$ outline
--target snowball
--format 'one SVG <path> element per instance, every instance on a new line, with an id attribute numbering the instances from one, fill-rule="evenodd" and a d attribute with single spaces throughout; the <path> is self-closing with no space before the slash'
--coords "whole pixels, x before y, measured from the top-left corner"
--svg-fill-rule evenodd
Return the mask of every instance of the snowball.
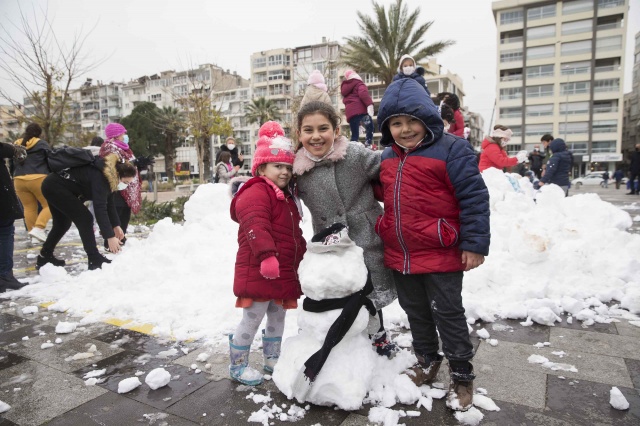
<path id="1" fill-rule="evenodd" d="M 130 378 L 124 379 L 119 382 L 118 387 L 118 393 L 122 394 L 123 393 L 127 393 L 133 390 L 138 387 L 142 384 L 138 378 L 139 377 L 132 377 Z"/>
<path id="2" fill-rule="evenodd" d="M 163 368 L 157 368 L 152 370 L 151 370 L 145 379 L 145 383 L 153 390 L 155 390 L 161 387 L 165 386 L 169 383 L 171 379 L 171 375 L 168 371 Z"/>
<path id="3" fill-rule="evenodd" d="M 489 339 L 490 335 L 488 331 L 487 330 L 483 328 L 483 329 L 476 330 L 476 335 L 477 333 L 478 337 L 485 339 Z"/>
<path id="4" fill-rule="evenodd" d="M 485 415 L 473 406 L 469 410 L 464 412 L 460 411 L 456 411 L 454 414 L 455 418 L 462 424 L 466 425 L 473 426 L 479 425 Z"/>
<path id="5" fill-rule="evenodd" d="M 498 343 L 499 343 L 497 339 L 489 339 L 488 342 L 490 345 L 494 347 L 498 345 Z"/>
<path id="6" fill-rule="evenodd" d="M 610 391 L 610 405 L 614 408 L 618 410 L 626 410 L 630 407 L 628 402 L 620 390 L 616 387 L 612 387 Z"/>
<path id="7" fill-rule="evenodd" d="M 47 349 L 54 346 L 54 344 L 50 342 L 45 342 L 47 343 L 42 343 L 41 345 L 41 349 Z"/>
<path id="8" fill-rule="evenodd" d="M 59 334 L 65 334 L 72 333 L 76 328 L 78 324 L 73 322 L 67 322 L 59 321 L 57 325 L 56 326 L 55 332 Z"/>
<path id="9" fill-rule="evenodd" d="M 204 362 L 208 360 L 211 354 L 204 352 L 202 353 L 201 353 L 196 357 L 196 361 L 200 362 Z"/>

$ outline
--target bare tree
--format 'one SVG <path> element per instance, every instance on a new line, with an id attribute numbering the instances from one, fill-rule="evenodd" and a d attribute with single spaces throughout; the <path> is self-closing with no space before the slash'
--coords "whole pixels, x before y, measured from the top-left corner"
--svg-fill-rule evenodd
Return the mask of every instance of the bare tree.
<path id="1" fill-rule="evenodd" d="M 72 82 L 95 67 L 98 63 L 87 63 L 83 52 L 85 42 L 91 31 L 85 34 L 77 34 L 73 39 L 66 43 L 58 38 L 54 32 L 46 10 L 37 11 L 33 9 L 29 15 L 20 8 L 20 21 L 0 24 L 0 67 L 15 88 L 25 94 L 26 102 L 13 96 L 6 87 L 0 87 L 0 96 L 16 107 L 26 104 L 25 117 L 15 117 L 21 120 L 27 120 L 38 123 L 42 127 L 45 139 L 52 144 L 58 143 L 70 120 L 68 113 L 71 102 L 69 93 Z"/>

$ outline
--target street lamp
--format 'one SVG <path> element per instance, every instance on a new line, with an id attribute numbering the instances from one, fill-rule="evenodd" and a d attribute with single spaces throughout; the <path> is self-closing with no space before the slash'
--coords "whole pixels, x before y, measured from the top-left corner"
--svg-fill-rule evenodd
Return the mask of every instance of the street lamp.
<path id="1" fill-rule="evenodd" d="M 565 101 L 565 120 L 564 135 L 565 143 L 567 140 L 567 131 L 568 119 L 568 115 L 569 107 L 568 109 L 569 94 L 568 85 L 569 81 L 569 77 L 570 75 L 568 71 L 570 67 L 568 66 L 570 65 L 565 65 L 561 68 L 564 70 L 568 70 L 566 72 L 567 79 L 566 80 L 565 92 L 566 96 Z"/>

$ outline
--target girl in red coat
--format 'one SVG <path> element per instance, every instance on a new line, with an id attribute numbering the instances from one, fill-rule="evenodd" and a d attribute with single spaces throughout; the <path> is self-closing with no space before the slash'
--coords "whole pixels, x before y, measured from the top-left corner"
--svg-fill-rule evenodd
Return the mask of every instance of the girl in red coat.
<path id="1" fill-rule="evenodd" d="M 306 244 L 299 226 L 301 215 L 299 204 L 289 189 L 294 159 L 291 142 L 284 137 L 284 131 L 278 123 L 269 121 L 260 128 L 257 146 L 253 159 L 252 178 L 242 185 L 231 202 L 231 218 L 239 224 L 238 239 L 239 248 L 236 259 L 234 283 L 234 293 L 238 298 L 235 306 L 243 309 L 243 317 L 235 333 L 229 336 L 231 362 L 229 368 L 231 378 L 244 384 L 252 386 L 260 384 L 263 379 L 262 374 L 248 365 L 250 347 L 265 314 L 267 318 L 266 327 L 263 332 L 264 371 L 272 372 L 279 357 L 286 309 L 295 309 L 302 293 L 297 273 L 298 266 L 306 249 Z"/>
<path id="2" fill-rule="evenodd" d="M 513 157 L 509 157 L 505 149 L 510 140 L 513 133 L 509 128 L 501 125 L 495 125 L 490 137 L 486 137 L 482 143 L 482 151 L 480 156 L 479 167 L 480 173 L 488 168 L 493 167 L 501 170 L 506 167 L 510 167 L 526 160 L 526 152 L 522 151 Z"/>

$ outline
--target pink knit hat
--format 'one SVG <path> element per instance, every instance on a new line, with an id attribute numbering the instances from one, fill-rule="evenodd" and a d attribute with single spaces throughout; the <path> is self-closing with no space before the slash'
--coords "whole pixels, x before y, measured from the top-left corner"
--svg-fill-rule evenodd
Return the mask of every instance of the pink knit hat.
<path id="1" fill-rule="evenodd" d="M 268 163 L 284 163 L 293 165 L 294 157 L 291 141 L 284 136 L 284 131 L 280 124 L 274 121 L 269 121 L 262 125 L 259 131 L 259 138 L 256 144 L 256 149 L 253 158 L 253 162 L 251 172 L 252 176 L 257 176 L 257 170 L 260 165 Z"/>
<path id="2" fill-rule="evenodd" d="M 120 135 L 127 133 L 127 132 L 126 128 L 122 125 L 118 123 L 109 123 L 105 128 L 105 135 L 107 139 L 108 140 L 112 139 Z"/>
<path id="3" fill-rule="evenodd" d="M 325 83 L 325 80 L 322 74 L 319 70 L 313 70 L 309 76 L 307 82 L 309 85 L 313 85 L 318 88 L 326 92 L 328 89 Z"/>
<path id="4" fill-rule="evenodd" d="M 355 79 L 362 80 L 362 78 L 353 70 L 347 70 L 344 75 L 347 80 L 351 79 Z"/>

